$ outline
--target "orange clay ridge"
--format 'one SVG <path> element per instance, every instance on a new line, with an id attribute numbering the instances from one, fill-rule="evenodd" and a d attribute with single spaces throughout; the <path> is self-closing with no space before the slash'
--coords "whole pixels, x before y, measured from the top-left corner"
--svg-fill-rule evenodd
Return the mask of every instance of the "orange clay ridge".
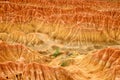
<path id="1" fill-rule="evenodd" d="M 0 80 L 120 80 L 120 0 L 0 0 Z"/>
<path id="2" fill-rule="evenodd" d="M 24 1 L 18 0 L 19 1 L 13 0 L 11 0 L 5 1 L 4 0 L 0 2 L 0 18 L 1 24 L 0 28 L 1 32 L 9 32 L 9 33 L 16 29 L 17 30 L 24 31 L 25 33 L 32 32 L 40 32 L 49 34 L 53 38 L 62 40 L 71 44 L 72 42 L 76 42 L 78 45 L 83 43 L 83 42 L 87 43 L 88 42 L 96 43 L 100 43 L 112 41 L 118 43 L 120 38 L 119 35 L 119 30 L 120 20 L 119 22 L 120 16 L 119 17 L 120 11 L 120 2 L 116 1 L 112 2 L 108 1 L 92 1 L 94 0 L 88 1 L 84 0 L 68 1 L 60 0 L 52 1 L 48 0 L 50 1 L 32 1 L 22 0 Z"/>

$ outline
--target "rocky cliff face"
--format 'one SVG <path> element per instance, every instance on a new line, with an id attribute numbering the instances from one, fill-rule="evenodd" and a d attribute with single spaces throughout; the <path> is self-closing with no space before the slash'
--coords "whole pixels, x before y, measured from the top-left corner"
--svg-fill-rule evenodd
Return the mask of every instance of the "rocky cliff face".
<path id="1" fill-rule="evenodd" d="M 12 79 L 19 80 L 119 80 L 120 78 L 120 45 L 119 47 L 120 41 L 120 0 L 0 0 L 0 80 L 14 80 Z"/>

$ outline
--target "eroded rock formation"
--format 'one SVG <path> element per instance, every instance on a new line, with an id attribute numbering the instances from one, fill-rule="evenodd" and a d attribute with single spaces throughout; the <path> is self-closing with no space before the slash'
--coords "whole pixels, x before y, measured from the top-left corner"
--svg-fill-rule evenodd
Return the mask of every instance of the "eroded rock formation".
<path id="1" fill-rule="evenodd" d="M 9 62 L 5 62 L 7 63 L 0 64 L 0 77 L 4 80 L 12 79 L 21 80 L 58 80 L 56 79 L 61 80 L 73 80 L 75 79 L 71 77 L 73 76 L 65 70 L 66 69 L 60 68 L 54 68 L 44 65 L 42 65 L 38 63 L 32 63 L 28 64 L 17 62 L 19 63 Z"/>
<path id="2" fill-rule="evenodd" d="M 0 0 L 0 58 L 0 80 L 58 80 L 120 80 L 120 48 L 119 44 L 120 44 L 120 0 Z"/>

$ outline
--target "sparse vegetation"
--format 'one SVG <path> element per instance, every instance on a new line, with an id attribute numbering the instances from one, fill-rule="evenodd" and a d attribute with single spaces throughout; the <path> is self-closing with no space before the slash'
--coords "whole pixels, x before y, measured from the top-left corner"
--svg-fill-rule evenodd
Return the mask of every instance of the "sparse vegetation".
<path id="1" fill-rule="evenodd" d="M 58 47 L 52 55 L 54 57 L 58 57 L 56 56 L 60 55 L 60 51 Z"/>
<path id="2" fill-rule="evenodd" d="M 68 65 L 67 61 L 63 61 L 61 64 L 62 67 L 64 67 Z"/>

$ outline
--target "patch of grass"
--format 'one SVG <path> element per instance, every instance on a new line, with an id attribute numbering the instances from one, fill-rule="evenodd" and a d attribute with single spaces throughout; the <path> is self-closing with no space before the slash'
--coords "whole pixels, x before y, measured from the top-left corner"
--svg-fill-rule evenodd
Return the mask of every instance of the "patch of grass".
<path id="1" fill-rule="evenodd" d="M 60 55 L 60 49 L 58 47 L 52 55 L 52 56 L 56 57 Z"/>
<path id="2" fill-rule="evenodd" d="M 68 66 L 68 63 L 65 61 L 61 63 L 61 66 L 66 67 L 64 66 Z"/>

